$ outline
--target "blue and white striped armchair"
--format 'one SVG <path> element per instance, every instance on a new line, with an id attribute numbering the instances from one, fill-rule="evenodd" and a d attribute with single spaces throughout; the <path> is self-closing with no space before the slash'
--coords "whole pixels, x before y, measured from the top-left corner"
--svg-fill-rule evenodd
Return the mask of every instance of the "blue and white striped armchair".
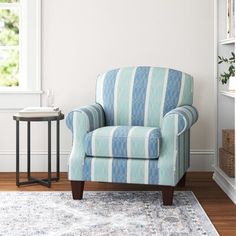
<path id="1" fill-rule="evenodd" d="M 82 107 L 70 112 L 67 117 L 67 126 L 73 133 L 73 144 L 69 162 L 69 178 L 71 182 L 73 199 L 82 199 L 84 185 L 84 181 L 91 181 L 159 185 L 163 185 L 163 205 L 172 205 L 174 187 L 180 182 L 184 182 L 186 172 L 189 167 L 190 145 L 190 128 L 197 121 L 198 115 L 197 110 L 192 106 L 193 94 L 193 78 L 188 74 L 172 69 L 153 67 L 128 67 L 109 71 L 97 77 L 96 96 L 96 104 Z"/>

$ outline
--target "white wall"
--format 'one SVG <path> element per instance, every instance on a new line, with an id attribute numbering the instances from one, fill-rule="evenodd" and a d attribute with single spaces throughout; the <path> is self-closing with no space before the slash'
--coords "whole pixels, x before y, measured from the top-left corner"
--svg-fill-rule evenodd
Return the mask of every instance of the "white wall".
<path id="1" fill-rule="evenodd" d="M 199 122 L 193 127 L 191 136 L 192 160 L 191 170 L 209 170 L 213 155 L 214 135 L 214 127 L 213 62 L 213 1 L 209 0 L 101 0 L 44 0 L 42 12 L 43 25 L 42 65 L 43 89 L 53 89 L 55 94 L 55 104 L 61 107 L 65 114 L 75 107 L 94 103 L 96 75 L 108 69 L 125 66 L 140 65 L 147 65 L 169 67 L 181 70 L 193 75 L 195 79 L 194 104 L 199 110 Z M 12 119 L 12 112 L 0 113 L 0 171 L 15 171 L 15 125 Z M 32 148 L 34 152 L 34 171 L 46 170 L 46 126 L 38 124 L 33 129 L 34 134 Z M 71 144 L 71 136 L 63 120 L 61 129 L 62 170 L 66 170 L 66 163 Z M 42 96 L 42 105 L 46 104 L 45 94 Z M 22 144 L 22 150 L 27 149 Z M 21 140 L 25 143 L 23 135 Z"/>

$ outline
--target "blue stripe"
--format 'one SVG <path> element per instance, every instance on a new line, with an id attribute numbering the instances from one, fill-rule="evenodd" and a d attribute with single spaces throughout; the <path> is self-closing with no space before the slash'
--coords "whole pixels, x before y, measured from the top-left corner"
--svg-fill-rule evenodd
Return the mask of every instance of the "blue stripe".
<path id="1" fill-rule="evenodd" d="M 94 120 L 92 112 L 88 109 L 84 107 L 85 108 L 80 108 L 80 110 L 84 112 L 87 116 L 89 120 L 89 122 L 90 130 L 94 130 Z"/>
<path id="2" fill-rule="evenodd" d="M 156 160 L 149 160 L 149 168 L 148 168 L 149 170 L 148 175 L 149 173 L 148 178 L 148 183 L 151 184 L 158 184 L 159 179 L 158 176 L 158 161 Z"/>
<path id="3" fill-rule="evenodd" d="M 180 132 L 184 129 L 185 125 L 187 125 L 185 129 L 186 129 L 190 128 L 192 123 L 189 119 L 191 119 L 186 112 L 187 111 L 183 109 L 179 109 L 177 112 L 178 115 L 179 113 L 179 121 L 178 128 L 178 132 Z"/>
<path id="4" fill-rule="evenodd" d="M 127 182 L 127 159 L 121 159 L 113 158 L 112 161 L 112 182 L 119 182 L 117 183 Z"/>
<path id="5" fill-rule="evenodd" d="M 182 72 L 171 69 L 170 69 L 168 74 L 168 78 L 166 94 L 165 99 L 163 115 L 164 115 L 168 112 L 176 107 L 178 103 L 180 91 L 181 85 L 182 76 Z"/>
<path id="6" fill-rule="evenodd" d="M 192 117 L 191 116 L 192 123 L 195 123 L 196 121 L 197 116 L 198 116 L 197 112 L 194 108 L 189 106 L 185 106 L 184 108 L 190 112 Z"/>
<path id="7" fill-rule="evenodd" d="M 183 109 L 183 110 L 179 112 L 182 114 L 184 120 L 185 119 L 187 124 L 186 124 L 188 129 L 189 127 L 190 129 L 193 119 L 193 117 L 189 117 L 188 112 L 187 114 L 187 109 Z"/>
<path id="8" fill-rule="evenodd" d="M 148 147 L 148 152 L 149 158 L 156 158 L 160 155 L 158 155 L 159 147 L 157 147 L 158 138 L 160 140 L 161 135 L 159 129 L 156 129 L 152 131 L 151 132 L 149 136 Z"/>
<path id="9" fill-rule="evenodd" d="M 181 139 L 182 135 L 180 135 L 177 139 L 177 149 L 178 151 L 176 163 L 176 168 L 175 172 L 176 172 L 177 179 L 178 179 L 182 178 L 180 177 L 181 173 L 180 174 L 181 170 L 180 172 L 181 168 L 182 155 L 181 144 Z"/>
<path id="10" fill-rule="evenodd" d="M 132 125 L 140 125 L 138 126 L 144 125 L 144 116 L 145 108 L 146 92 L 148 80 L 149 70 L 150 72 L 150 67 L 138 67 L 135 74 L 133 89 L 132 100 Z"/>
<path id="11" fill-rule="evenodd" d="M 113 125 L 114 123 L 114 96 L 116 77 L 118 72 L 118 68 L 117 70 L 113 70 L 108 72 L 104 80 L 103 91 L 103 106 L 106 116 L 106 125 Z"/>
<path id="12" fill-rule="evenodd" d="M 89 181 L 91 180 L 91 164 L 92 158 L 85 158 L 84 162 L 83 171 L 83 179 Z"/>
<path id="13" fill-rule="evenodd" d="M 186 171 L 188 168 L 188 163 L 187 165 L 188 161 L 187 148 L 187 138 L 186 140 L 188 133 L 188 131 L 185 132 L 181 135 L 184 135 L 184 146 L 183 150 L 184 148 L 183 154 L 184 152 L 184 170 Z"/>
<path id="14" fill-rule="evenodd" d="M 119 157 L 127 157 L 127 139 L 129 131 L 132 128 L 128 126 L 122 126 L 124 127 L 119 127 L 114 131 L 112 139 L 112 156 Z"/>
<path id="15" fill-rule="evenodd" d="M 184 147 L 187 149 L 187 162 L 188 164 L 187 165 L 189 169 L 190 165 L 190 131 L 189 129 L 186 133 L 187 138 L 185 143 L 187 147 L 188 148 Z"/>
<path id="16" fill-rule="evenodd" d="M 185 125 L 185 121 L 182 116 L 179 116 L 178 119 L 178 133 L 184 130 Z"/>
<path id="17" fill-rule="evenodd" d="M 73 132 L 73 112 L 71 112 L 67 115 L 66 120 L 66 124 L 69 129 Z"/>
<path id="18" fill-rule="evenodd" d="M 100 109 L 99 110 L 98 105 L 90 105 L 96 110 L 98 117 L 98 124 L 96 124 L 97 127 L 95 128 L 102 127 L 103 126 L 102 121 L 102 113 Z"/>
<path id="19" fill-rule="evenodd" d="M 85 137 L 84 141 L 85 151 L 88 156 L 92 156 L 92 136 L 93 132 L 89 132 L 91 133 L 88 133 Z"/>

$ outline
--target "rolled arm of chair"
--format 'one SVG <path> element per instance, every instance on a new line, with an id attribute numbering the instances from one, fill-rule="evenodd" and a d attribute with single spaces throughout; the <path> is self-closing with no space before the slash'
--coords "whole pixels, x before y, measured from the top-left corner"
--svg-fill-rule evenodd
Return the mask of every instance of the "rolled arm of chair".
<path id="1" fill-rule="evenodd" d="M 178 107 L 168 112 L 164 117 L 164 121 L 168 119 L 168 117 L 173 116 L 175 116 L 178 120 L 178 136 L 185 132 L 186 130 L 190 129 L 193 124 L 197 121 L 198 117 L 198 112 L 196 108 L 192 106 L 186 105 L 184 106 Z"/>
<path id="2" fill-rule="evenodd" d="M 93 105 L 89 105 L 75 109 L 68 114 L 66 120 L 67 127 L 73 132 L 74 130 L 73 125 L 75 115 L 76 117 L 77 115 L 77 120 L 82 122 L 85 126 L 82 128 L 85 128 L 87 133 L 94 130 L 100 127 L 103 127 L 105 118 L 104 117 L 104 111 L 101 105 L 99 104 L 95 104 Z"/>
<path id="3" fill-rule="evenodd" d="M 84 138 L 87 133 L 103 126 L 105 122 L 104 113 L 102 106 L 98 104 L 94 104 L 96 105 L 91 105 L 82 107 L 74 110 L 70 112 L 67 116 L 66 121 L 68 128 L 72 131 L 73 135 L 73 143 L 71 152 L 69 160 L 69 180 L 83 180 L 83 167 L 85 155 L 84 144 Z"/>
<path id="4" fill-rule="evenodd" d="M 163 119 L 161 128 L 162 136 L 160 154 L 158 162 L 159 168 L 159 181 L 160 185 L 170 185 L 174 186 L 180 181 L 179 177 L 182 177 L 182 172 L 186 171 L 188 167 L 183 160 L 189 158 L 189 140 L 185 144 L 184 149 L 184 158 L 182 152 L 180 155 L 179 144 L 179 140 L 187 139 L 189 133 L 187 132 L 191 127 L 198 119 L 198 111 L 192 106 L 186 105 L 174 109 L 165 114 Z M 181 161 L 177 159 L 182 155 Z"/>

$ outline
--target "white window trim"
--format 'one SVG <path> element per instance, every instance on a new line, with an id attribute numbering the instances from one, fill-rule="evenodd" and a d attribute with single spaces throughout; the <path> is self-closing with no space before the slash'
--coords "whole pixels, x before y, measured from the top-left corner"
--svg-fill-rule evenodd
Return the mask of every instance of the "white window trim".
<path id="1" fill-rule="evenodd" d="M 21 74 L 19 75 L 24 77 L 24 79 L 21 78 L 20 81 L 24 81 L 27 86 L 19 87 L 0 87 L 0 111 L 5 110 L 16 110 L 21 109 L 28 106 L 41 106 L 41 95 L 43 92 L 41 89 L 41 74 L 42 76 L 41 69 L 42 64 L 41 61 L 41 47 L 42 41 L 41 37 L 42 29 L 42 21 L 41 14 L 42 2 L 41 0 L 20 0 L 28 3 L 33 4 L 34 1 L 34 5 L 35 15 L 33 20 L 35 24 L 28 30 L 33 30 L 32 39 L 28 39 L 29 33 L 25 34 L 23 30 L 23 34 L 27 35 L 27 40 L 29 40 L 36 43 L 28 44 L 25 42 L 21 46 L 20 44 L 21 50 L 27 51 L 27 56 L 31 59 L 27 59 L 28 63 L 27 67 L 23 64 L 24 69 L 27 70 L 27 76 Z M 31 47 L 30 53 L 28 53 L 27 48 L 29 44 Z M 24 20 L 26 21 L 26 19 L 21 19 Z"/>

